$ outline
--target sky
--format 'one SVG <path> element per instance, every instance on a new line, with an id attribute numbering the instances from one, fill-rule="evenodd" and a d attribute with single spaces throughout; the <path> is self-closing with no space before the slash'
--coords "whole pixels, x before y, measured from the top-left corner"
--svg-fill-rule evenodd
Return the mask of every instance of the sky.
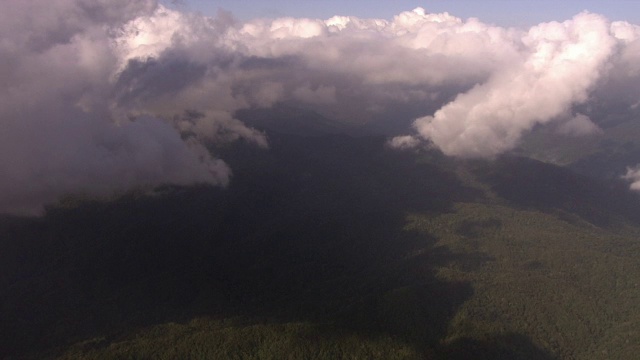
<path id="1" fill-rule="evenodd" d="M 360 17 L 389 19 L 398 13 L 420 7 L 432 13 L 448 12 L 460 18 L 476 17 L 485 22 L 503 26 L 528 27 L 543 22 L 565 20 L 584 10 L 601 14 L 612 20 L 622 20 L 640 24 L 640 0 L 566 0 L 562 1 L 552 0 L 394 0 L 379 1 L 363 0 L 205 0 L 174 0 L 173 3 L 184 9 L 201 12 L 208 15 L 214 15 L 219 8 L 232 12 L 240 21 L 263 17 L 302 17 L 327 19 L 335 15 L 347 15 Z"/>
<path id="2" fill-rule="evenodd" d="M 396 149 L 434 148 L 451 157 L 491 159 L 517 148 L 525 134 L 540 126 L 566 137 L 601 137 L 601 125 L 608 113 L 631 121 L 640 118 L 640 22 L 623 16 L 639 14 L 636 1 L 568 2 L 479 1 L 383 1 L 210 2 L 187 0 L 165 3 L 154 0 L 49 0 L 45 8 L 40 0 L 10 1 L 0 14 L 0 197 L 0 213 L 41 215 L 47 205 L 71 196 L 110 197 L 131 190 L 165 184 L 226 186 L 233 181 L 233 170 L 214 149 L 237 141 L 269 152 L 269 134 L 242 121 L 237 114 L 246 109 L 268 112 L 278 105 L 309 111 L 346 127 L 376 124 L 399 131 L 389 135 L 389 145 Z M 640 190 L 640 164 L 630 163 L 627 172 L 618 175 L 628 180 L 632 189 Z M 310 119 L 299 116 L 296 120 L 304 127 Z M 593 12 L 580 11 L 588 4 Z M 217 12 L 219 6 L 233 12 Z M 514 28 L 514 22 L 527 23 Z"/>

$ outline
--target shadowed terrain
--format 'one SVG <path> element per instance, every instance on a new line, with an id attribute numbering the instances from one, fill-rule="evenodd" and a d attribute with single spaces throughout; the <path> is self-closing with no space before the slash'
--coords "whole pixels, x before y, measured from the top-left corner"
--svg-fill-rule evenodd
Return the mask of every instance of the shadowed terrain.
<path id="1" fill-rule="evenodd" d="M 599 226 L 602 214 L 626 221 L 625 215 L 605 207 L 595 214 L 583 210 L 600 201 L 601 192 L 587 198 L 581 195 L 601 189 L 588 183 L 574 196 L 587 202 L 577 207 L 567 206 L 573 194 L 555 189 L 565 184 L 574 190 L 571 173 L 524 159 L 472 164 L 448 161 L 435 153 L 394 152 L 385 148 L 383 138 L 338 136 L 308 137 L 277 135 L 270 138 L 271 150 L 264 151 L 238 144 L 218 149 L 236 172 L 229 188 L 195 187 L 169 187 L 131 192 L 109 202 L 69 198 L 49 208 L 44 218 L 2 218 L 0 287 L 2 356 L 6 358 L 79 357 L 94 358 L 175 358 L 281 358 L 285 356 L 317 358 L 429 358 L 544 359 L 579 357 L 580 342 L 589 340 L 585 331 L 574 342 L 554 342 L 553 336 L 533 329 L 548 326 L 546 320 L 537 319 L 529 312 L 553 313 L 566 302 L 583 299 L 580 295 L 553 304 L 554 299 L 525 296 L 526 291 L 546 291 L 561 284 L 540 278 L 532 284 L 521 279 L 554 269 L 553 251 L 541 253 L 532 238 L 541 237 L 544 244 L 551 235 L 521 222 L 546 223 L 557 233 L 557 247 L 564 247 L 570 236 L 579 236 L 592 260 L 600 256 L 590 239 L 615 236 L 603 227 L 596 236 L 578 226 L 590 222 Z M 516 177 L 532 172 L 550 183 L 526 199 L 518 198 L 510 184 L 529 185 Z M 520 327 L 518 314 L 503 303 L 532 307 L 523 313 L 529 325 Z M 521 241 L 517 259 L 503 240 L 512 236 Z M 578 287 L 585 284 L 589 271 L 575 275 Z M 578 321 L 558 325 L 562 329 L 584 326 Z M 621 234 L 617 246 L 632 246 Z M 585 289 L 601 289 L 598 281 Z M 593 293 L 608 302 L 606 294 Z"/>

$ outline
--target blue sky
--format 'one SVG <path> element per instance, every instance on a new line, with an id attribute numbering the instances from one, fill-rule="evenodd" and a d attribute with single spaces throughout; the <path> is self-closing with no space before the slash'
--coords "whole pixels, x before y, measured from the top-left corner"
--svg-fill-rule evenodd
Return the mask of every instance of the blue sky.
<path id="1" fill-rule="evenodd" d="M 286 16 L 320 18 L 325 19 L 335 15 L 352 15 L 360 17 L 390 18 L 401 11 L 410 10 L 419 6 L 424 8 L 429 12 L 448 12 L 461 18 L 478 17 L 484 22 L 504 26 L 527 27 L 542 22 L 557 20 L 565 20 L 584 10 L 602 14 L 611 20 L 624 20 L 640 25 L 640 0 L 536 0 L 390 0 L 384 1 L 366 0 L 179 0 L 174 2 L 178 3 L 177 7 L 191 11 L 199 11 L 208 15 L 214 15 L 219 7 L 228 10 L 241 20 L 247 20 L 259 17 L 281 17 Z M 166 4 L 172 0 L 164 0 Z"/>

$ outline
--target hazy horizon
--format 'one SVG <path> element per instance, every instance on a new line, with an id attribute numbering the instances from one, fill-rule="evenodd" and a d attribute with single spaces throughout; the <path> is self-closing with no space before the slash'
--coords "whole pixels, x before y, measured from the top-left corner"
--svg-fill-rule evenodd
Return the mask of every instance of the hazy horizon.
<path id="1" fill-rule="evenodd" d="M 581 12 L 586 11 L 600 14 L 612 21 L 626 21 L 640 24 L 640 2 L 629 0 L 600 1 L 594 0 L 573 0 L 560 2 L 548 0 L 537 1 L 531 0 L 514 1 L 498 0 L 475 1 L 471 0 L 411 0 L 389 1 L 367 1 L 359 0 L 346 2 L 334 0 L 325 1 L 309 0 L 296 1 L 288 0 L 273 0 L 269 1 L 251 0 L 236 1 L 228 0 L 166 0 L 162 3 L 184 11 L 196 11 L 208 16 L 215 16 L 219 9 L 230 12 L 241 21 L 247 21 L 257 18 L 302 17 L 318 19 L 328 19 L 336 15 L 386 19 L 390 20 L 399 13 L 420 7 L 431 13 L 439 13 L 446 12 L 463 19 L 474 17 L 486 23 L 507 27 L 526 28 L 542 22 L 563 21 Z"/>

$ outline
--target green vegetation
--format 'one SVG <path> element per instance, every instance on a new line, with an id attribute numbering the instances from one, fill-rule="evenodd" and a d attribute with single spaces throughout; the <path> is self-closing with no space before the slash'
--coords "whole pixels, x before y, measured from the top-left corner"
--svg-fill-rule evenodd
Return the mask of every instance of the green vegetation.
<path id="1" fill-rule="evenodd" d="M 303 323 L 236 326 L 209 319 L 198 318 L 186 324 L 168 323 L 138 332 L 133 338 L 109 343 L 103 338 L 89 340 L 71 347 L 60 359 L 160 359 L 327 359 L 420 359 L 419 354 L 412 348 L 388 337 L 371 339 L 343 331 L 337 331 Z"/>
<path id="2" fill-rule="evenodd" d="M 640 297 L 640 268 L 636 265 L 640 254 L 640 245 L 636 235 L 618 234 L 598 228 L 579 219 L 563 220 L 565 214 L 548 214 L 496 205 L 460 203 L 454 213 L 433 217 L 413 214 L 407 227 L 434 234 L 439 240 L 437 244 L 452 249 L 454 253 L 467 255 L 438 269 L 438 277 L 447 281 L 467 281 L 474 285 L 474 294 L 459 310 L 451 322 L 445 343 L 463 337 L 480 337 L 507 331 L 528 335 L 535 344 L 565 359 L 632 359 L 640 348 L 640 331 L 633 331 L 640 323 L 640 314 L 637 310 Z M 483 257 L 490 257 L 491 261 L 481 261 Z"/>
<path id="3" fill-rule="evenodd" d="M 636 263 L 640 255 L 640 201 L 623 188 L 576 175 L 568 170 L 522 158 L 502 158 L 492 162 L 452 161 L 434 153 L 404 153 L 385 150 L 383 138 L 351 138 L 339 135 L 314 138 L 273 135 L 269 152 L 238 145 L 218 150 L 236 171 L 231 186 L 225 190 L 207 187 L 164 187 L 151 193 L 140 190 L 110 201 L 68 199 L 37 219 L 2 217 L 0 226 L 0 358 L 113 359 L 471 359 L 633 359 L 640 349 L 640 271 Z"/>

